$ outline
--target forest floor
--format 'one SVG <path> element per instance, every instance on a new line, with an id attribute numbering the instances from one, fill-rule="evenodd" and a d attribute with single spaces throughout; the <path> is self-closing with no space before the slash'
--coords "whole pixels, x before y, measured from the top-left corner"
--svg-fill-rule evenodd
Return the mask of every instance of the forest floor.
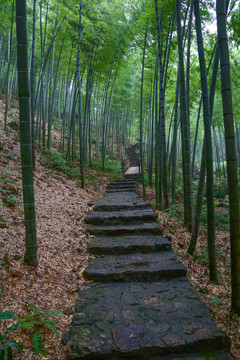
<path id="1" fill-rule="evenodd" d="M 17 131 L 10 129 L 16 126 L 16 120 L 17 110 L 7 118 L 10 126 L 7 134 L 4 130 L 3 123 L 4 104 L 0 99 L 0 258 L 0 287 L 1 291 L 0 302 L 0 311 L 10 311 L 29 322 L 29 315 L 33 314 L 34 309 L 31 305 L 37 306 L 45 313 L 58 310 L 62 312 L 53 317 L 60 333 L 57 337 L 42 326 L 39 317 L 34 316 L 30 319 L 38 321 L 38 330 L 45 339 L 45 346 L 48 356 L 38 357 L 32 349 L 32 337 L 34 333 L 31 325 L 27 328 L 22 327 L 10 334 L 12 339 L 23 345 L 24 354 L 14 353 L 14 359 L 28 360 L 39 359 L 65 359 L 64 349 L 61 343 L 61 338 L 67 331 L 71 322 L 77 295 L 77 289 L 81 289 L 84 280 L 82 272 L 88 261 L 88 255 L 86 246 L 89 236 L 85 230 L 84 219 L 97 199 L 105 192 L 106 185 L 109 181 L 109 177 L 94 170 L 86 169 L 86 176 L 88 185 L 86 190 L 81 189 L 79 181 L 70 178 L 56 170 L 46 167 L 46 163 L 38 151 L 36 155 L 36 169 L 34 173 L 38 251 L 38 266 L 35 270 L 24 263 L 25 238 L 21 184 L 21 172 L 19 138 Z M 7 320 L 0 322 L 0 333 L 13 321 Z"/>
<path id="2" fill-rule="evenodd" d="M 87 186 L 86 190 L 81 189 L 79 181 L 69 177 L 56 169 L 50 168 L 46 158 L 37 151 L 36 162 L 36 169 L 34 173 L 37 232 L 38 246 L 38 267 L 34 269 L 24 264 L 25 235 L 24 231 L 19 142 L 19 138 L 16 124 L 18 112 L 16 108 L 12 109 L 8 117 L 8 132 L 4 132 L 4 104 L 0 98 L 0 283 L 0 311 L 10 311 L 15 313 L 16 317 L 24 319 L 26 327 L 22 326 L 18 329 L 9 333 L 9 337 L 23 345 L 24 353 L 14 352 L 14 360 L 36 360 L 40 359 L 57 360 L 65 360 L 65 350 L 61 343 L 62 336 L 68 331 L 73 315 L 75 302 L 77 297 L 77 290 L 84 287 L 84 280 L 82 273 L 88 261 L 87 244 L 89 237 L 84 224 L 84 218 L 92 209 L 95 202 L 104 192 L 109 179 L 108 175 L 92 169 L 86 169 Z M 198 246 L 195 257 L 186 256 L 190 236 L 182 222 L 174 220 L 167 212 L 158 211 L 159 219 L 164 230 L 164 235 L 170 235 L 173 242 L 173 250 L 187 266 L 189 278 L 205 303 L 209 306 L 216 324 L 231 336 L 233 344 L 231 354 L 234 359 L 240 360 L 240 320 L 238 316 L 230 319 L 229 315 L 230 307 L 230 270 L 229 247 L 229 233 L 224 231 L 217 231 L 217 245 L 219 265 L 219 285 L 211 284 L 208 279 L 206 239 L 205 228 L 201 229 Z M 34 352 L 32 345 L 33 336 L 38 331 L 42 336 L 47 354 L 39 356 Z M 62 311 L 52 316 L 59 330 L 58 336 L 51 333 L 47 327 L 51 321 L 40 322 L 44 314 L 58 310 Z M 0 333 L 13 322 L 13 319 L 0 321 Z M 154 201 L 154 190 L 147 187 L 147 201 Z M 34 331 L 34 320 L 37 324 Z M 56 132 L 55 137 L 56 142 L 58 137 Z"/>

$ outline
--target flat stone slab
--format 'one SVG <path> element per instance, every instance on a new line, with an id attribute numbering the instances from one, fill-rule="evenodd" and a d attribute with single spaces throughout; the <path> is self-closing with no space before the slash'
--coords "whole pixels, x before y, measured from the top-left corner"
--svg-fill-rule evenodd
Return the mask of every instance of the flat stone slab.
<path id="1" fill-rule="evenodd" d="M 133 167 L 129 167 L 129 168 L 125 173 L 124 175 L 135 174 L 140 174 L 139 170 L 139 166 L 135 166 Z"/>
<path id="2" fill-rule="evenodd" d="M 96 258 L 87 266 L 83 273 L 88 280 L 93 280 L 102 282 L 125 281 L 157 281 L 163 278 L 172 278 L 184 276 L 186 275 L 186 268 L 176 257 L 173 253 L 164 251 L 159 253 L 143 254 L 135 253 L 137 254 L 107 256 Z"/>
<path id="3" fill-rule="evenodd" d="M 202 352 L 191 354 L 182 354 L 170 356 L 157 356 L 151 357 L 151 360 L 233 360 L 224 352 L 217 352 L 213 351 L 215 352 Z M 115 360 L 113 357 L 112 360 Z"/>
<path id="4" fill-rule="evenodd" d="M 127 192 L 130 191 L 136 191 L 136 187 L 131 185 L 132 186 L 127 185 L 129 186 L 108 186 L 106 190 L 108 191 L 109 190 L 113 190 L 117 191 L 119 190 Z"/>
<path id="5" fill-rule="evenodd" d="M 121 193 L 105 194 L 102 198 L 97 201 L 95 207 L 94 205 L 94 210 L 97 211 L 117 211 L 123 209 L 130 210 L 144 208 L 150 208 L 150 205 L 148 204 L 135 193 L 133 192 L 123 192 Z"/>
<path id="6" fill-rule="evenodd" d="M 134 210 L 128 211 L 130 210 L 124 210 L 112 212 L 97 212 L 95 211 L 87 216 L 84 221 L 89 224 L 98 225 L 111 225 L 124 223 L 129 224 L 129 223 L 134 224 L 136 224 L 140 222 L 151 222 L 156 221 L 157 217 L 157 214 L 150 208 L 148 209 L 140 209 Z"/>
<path id="7" fill-rule="evenodd" d="M 120 184 L 127 185 L 125 184 L 131 185 L 135 185 L 137 184 L 137 180 L 132 179 L 134 180 L 129 179 L 131 180 L 123 179 L 125 180 L 117 180 L 109 184 L 110 185 L 122 185 Z"/>
<path id="8" fill-rule="evenodd" d="M 138 252 L 147 253 L 161 251 L 169 251 L 171 248 L 171 242 L 169 237 L 160 236 L 152 235 L 130 235 L 132 236 L 110 237 L 97 237 L 91 240 L 88 246 L 88 251 L 93 254 L 98 255 L 96 254 L 115 255 L 124 254 Z"/>
<path id="9" fill-rule="evenodd" d="M 218 353 L 230 350 L 230 340 L 228 336 L 218 329 L 211 318 L 210 311 L 202 302 L 186 278 L 180 278 L 169 281 L 161 281 L 154 283 L 123 283 L 91 284 L 87 290 L 81 290 L 77 302 L 70 332 L 66 335 L 64 340 L 67 345 L 67 360 L 86 359 L 120 359 L 124 358 L 140 360 L 162 360 L 164 355 L 170 360 L 186 360 L 186 358 L 181 358 L 181 354 L 189 354 L 188 360 L 198 360 L 197 354 L 202 352 L 211 353 Z M 223 356 L 222 360 L 228 359 Z M 217 359 L 216 355 L 213 359 Z"/>
<path id="10" fill-rule="evenodd" d="M 107 188 L 127 188 L 129 187 L 136 188 L 136 184 L 138 183 L 134 182 L 130 182 L 130 183 L 126 181 L 127 182 L 121 183 L 112 183 L 107 186 Z"/>
<path id="11" fill-rule="evenodd" d="M 160 224 L 153 222 L 155 223 L 147 223 L 132 225 L 116 225 L 94 226 L 92 225 L 87 228 L 87 230 L 90 234 L 95 235 L 100 235 L 114 236 L 128 234 L 142 234 L 146 233 L 153 234 L 157 234 L 162 235 L 162 230 L 159 225 Z"/>
<path id="12" fill-rule="evenodd" d="M 134 186 L 134 188 L 128 187 L 129 188 L 121 189 L 122 188 L 115 189 L 117 188 L 111 189 L 106 189 L 106 193 L 111 193 L 126 192 L 135 192 L 136 190 Z"/>

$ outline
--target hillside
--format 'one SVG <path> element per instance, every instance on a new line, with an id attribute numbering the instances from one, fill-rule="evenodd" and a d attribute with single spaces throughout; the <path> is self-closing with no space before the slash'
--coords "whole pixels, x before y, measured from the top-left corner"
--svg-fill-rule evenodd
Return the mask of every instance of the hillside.
<path id="1" fill-rule="evenodd" d="M 88 261 L 89 256 L 86 249 L 89 236 L 85 229 L 84 218 L 92 209 L 94 203 L 104 192 L 107 184 L 110 180 L 109 176 L 96 169 L 86 169 L 87 186 L 85 190 L 81 189 L 79 180 L 70 176 L 72 169 L 68 169 L 68 175 L 63 173 L 59 161 L 59 157 L 52 158 L 48 153 L 36 152 L 36 169 L 34 173 L 38 247 L 38 268 L 34 269 L 24 265 L 24 238 L 23 207 L 21 195 L 21 181 L 17 109 L 17 103 L 12 109 L 8 118 L 8 132 L 4 132 L 3 123 L 4 103 L 0 99 L 0 184 L 1 200 L 0 209 L 1 245 L 0 249 L 1 269 L 1 289 L 0 306 L 2 311 L 13 311 L 16 316 L 26 320 L 31 315 L 31 319 L 38 320 L 38 331 L 42 335 L 47 353 L 38 357 L 32 348 L 32 339 L 33 331 L 31 326 L 25 329 L 23 327 L 10 333 L 10 337 L 23 345 L 24 354 L 14 353 L 14 359 L 20 360 L 45 359 L 53 359 L 60 360 L 65 359 L 65 350 L 61 342 L 63 334 L 67 332 L 71 322 L 77 295 L 77 289 L 81 290 L 84 286 L 84 280 L 82 272 Z M 240 359 L 239 350 L 240 338 L 238 317 L 229 318 L 230 304 L 230 267 L 228 231 L 217 231 L 217 244 L 220 279 L 219 286 L 208 281 L 207 254 L 204 226 L 201 231 L 199 243 L 195 257 L 186 256 L 190 235 L 181 221 L 174 220 L 172 216 L 176 216 L 176 210 L 169 213 L 158 211 L 159 219 L 163 226 L 165 235 L 170 235 L 172 239 L 174 252 L 178 255 L 188 268 L 188 276 L 199 293 L 202 299 L 210 308 L 216 324 L 231 336 L 233 345 L 231 354 L 234 359 Z M 52 317 L 59 330 L 58 336 L 54 335 L 40 324 L 38 311 L 45 313 L 58 310 L 62 311 Z M 147 187 L 147 201 L 154 201 L 154 190 Z M 13 321 L 6 320 L 1 322 L 1 332 Z M 54 129 L 55 146 L 57 146 L 59 135 L 58 131 Z"/>
<path id="2" fill-rule="evenodd" d="M 48 354 L 47 359 L 65 359 L 64 350 L 60 343 L 62 336 L 67 330 L 71 321 L 78 289 L 83 286 L 82 270 L 88 261 L 86 246 L 89 235 L 85 232 L 84 218 L 91 209 L 95 201 L 104 193 L 105 187 L 109 180 L 108 176 L 101 174 L 95 170 L 87 170 L 87 176 L 90 180 L 86 190 L 81 189 L 78 180 L 71 179 L 59 171 L 46 167 L 46 159 L 42 160 L 39 151 L 36 155 L 36 169 L 34 173 L 36 214 L 38 247 L 38 269 L 33 269 L 24 264 L 25 235 L 24 231 L 23 208 L 21 190 L 21 176 L 18 132 L 9 127 L 7 134 L 3 128 L 3 114 L 4 104 L 0 99 L 0 140 L 1 144 L 0 157 L 0 192 L 1 196 L 0 211 L 1 243 L 0 247 L 1 271 L 1 288 L 0 307 L 2 311 L 11 310 L 19 317 L 24 317 L 29 311 L 28 303 L 40 307 L 43 311 L 62 310 L 55 319 L 60 331 L 58 338 L 45 331 L 45 346 Z M 13 338 L 21 343 L 25 352 L 23 355 L 14 356 L 14 359 L 38 359 L 31 346 L 30 331 L 26 330 L 13 332 Z M 12 123 L 12 127 L 17 127 L 17 110 L 15 109 L 8 118 L 8 122 Z M 6 322 L 2 322 L 0 326 L 5 327 Z"/>

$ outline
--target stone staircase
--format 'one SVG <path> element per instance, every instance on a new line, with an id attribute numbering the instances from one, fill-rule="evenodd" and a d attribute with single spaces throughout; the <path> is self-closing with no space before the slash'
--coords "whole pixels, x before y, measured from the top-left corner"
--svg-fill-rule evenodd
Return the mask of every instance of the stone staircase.
<path id="1" fill-rule="evenodd" d="M 70 331 L 64 338 L 66 346 L 68 360 L 87 359 L 101 359 L 118 360 L 122 359 L 147 360 L 173 359 L 192 360 L 217 359 L 221 360 L 228 359 L 227 352 L 230 348 L 230 340 L 228 336 L 218 329 L 211 318 L 209 309 L 204 305 L 186 277 L 186 268 L 171 251 L 171 243 L 170 238 L 162 236 L 162 231 L 157 222 L 157 216 L 147 203 L 134 192 L 140 175 L 127 175 L 125 179 L 114 182 L 108 187 L 105 196 L 96 203 L 93 213 L 86 217 L 89 233 L 96 235 L 88 244 L 88 252 L 96 256 L 84 271 L 84 276 L 91 281 L 86 283 L 86 289 L 79 292 L 79 297 L 77 301 Z"/>

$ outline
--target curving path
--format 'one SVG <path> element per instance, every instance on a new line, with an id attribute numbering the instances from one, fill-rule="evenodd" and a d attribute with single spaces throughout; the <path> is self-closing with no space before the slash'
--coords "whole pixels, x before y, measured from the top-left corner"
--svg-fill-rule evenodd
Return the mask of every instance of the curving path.
<path id="1" fill-rule="evenodd" d="M 86 289 L 79 293 L 71 328 L 64 340 L 67 346 L 67 359 L 71 360 L 84 359 L 105 359 L 118 360 L 123 358 L 134 360 L 186 359 L 193 360 L 216 359 L 221 360 L 228 359 L 226 354 L 230 347 L 230 340 L 228 336 L 218 329 L 211 318 L 209 309 L 204 305 L 186 277 L 186 268 L 171 251 L 171 243 L 170 238 L 162 236 L 162 232 L 156 220 L 157 216 L 147 203 L 134 192 L 140 175 L 125 175 L 124 180 L 116 181 L 109 186 L 104 197 L 97 202 L 93 212 L 86 217 L 89 233 L 95 235 L 88 245 L 89 252 L 96 256 L 84 271 L 85 278 L 92 281 L 86 283 Z"/>

